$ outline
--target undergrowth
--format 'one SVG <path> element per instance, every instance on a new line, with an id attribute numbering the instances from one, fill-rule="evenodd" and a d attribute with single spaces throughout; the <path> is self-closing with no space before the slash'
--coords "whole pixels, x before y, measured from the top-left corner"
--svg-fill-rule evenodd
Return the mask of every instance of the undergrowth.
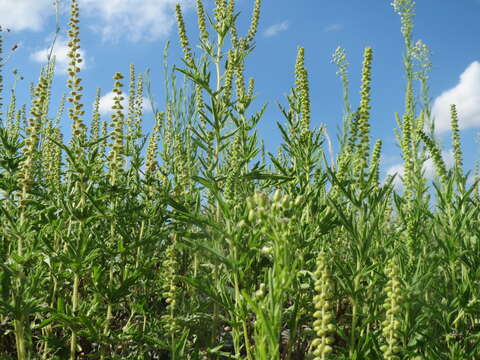
<path id="1" fill-rule="evenodd" d="M 245 59 L 254 50 L 261 0 L 254 1 L 250 27 L 244 32 L 237 28 L 234 0 L 216 0 L 214 12 L 208 19 L 202 1 L 197 0 L 200 54 L 193 51 L 180 6 L 175 7 L 183 59 L 167 76 L 165 109 L 154 112 L 155 125 L 148 134 L 142 133 L 144 80 L 132 64 L 128 78 L 118 72 L 113 74 L 114 112 L 110 120 L 99 116 L 99 89 L 90 117 L 84 111 L 78 0 L 71 0 L 68 93 L 54 113 L 50 107 L 55 69 L 54 58 L 42 69 L 28 105 L 20 106 L 13 90 L 1 116 L 0 143 L 0 357 L 4 359 L 316 359 L 478 359 L 480 326 L 480 210 L 478 187 L 463 170 L 457 111 L 452 105 L 452 139 L 456 162 L 450 170 L 443 161 L 431 119 L 427 83 L 430 64 L 426 45 L 413 41 L 413 0 L 394 0 L 394 9 L 400 16 L 405 45 L 406 96 L 404 114 L 396 115 L 398 140 L 405 165 L 402 191 L 395 190 L 392 177 L 381 183 L 379 175 L 381 142 L 370 143 L 370 98 L 374 56 L 373 48 L 365 48 L 362 72 L 361 98 L 358 107 L 349 103 L 348 67 L 345 50 L 338 48 L 333 58 L 342 82 L 345 111 L 339 149 L 332 164 L 325 128 L 311 128 L 308 72 L 304 63 L 305 49 L 299 46 L 287 106 L 279 106 L 285 121 L 277 123 L 283 140 L 278 154 L 266 153 L 256 131 L 266 107 L 254 107 L 255 81 L 246 78 Z M 422 172 L 424 162 L 431 158 L 439 176 L 430 184 Z M 59 122 L 68 120 L 72 127 L 71 140 L 65 142 Z M 415 105 L 415 82 L 420 84 L 422 103 Z M 183 74 L 187 82 L 178 86 L 176 77 Z"/>

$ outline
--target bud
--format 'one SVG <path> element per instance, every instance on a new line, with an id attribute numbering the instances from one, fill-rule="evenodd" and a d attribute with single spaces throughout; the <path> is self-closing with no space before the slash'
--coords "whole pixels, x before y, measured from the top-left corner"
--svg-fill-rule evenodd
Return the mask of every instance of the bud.
<path id="1" fill-rule="evenodd" d="M 254 209 L 250 209 L 249 212 L 248 216 L 248 220 L 251 222 L 254 222 L 256 218 L 257 217 L 255 212 Z"/>
<path id="2" fill-rule="evenodd" d="M 281 198 L 281 193 L 280 189 L 277 189 L 274 194 L 273 199 L 274 202 L 279 202 Z"/>

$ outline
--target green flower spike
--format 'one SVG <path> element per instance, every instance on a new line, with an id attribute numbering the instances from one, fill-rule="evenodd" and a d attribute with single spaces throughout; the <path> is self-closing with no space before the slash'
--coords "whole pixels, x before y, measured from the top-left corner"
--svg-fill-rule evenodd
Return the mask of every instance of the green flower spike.
<path id="1" fill-rule="evenodd" d="M 115 95 L 114 98 L 114 104 L 111 108 L 115 111 L 112 115 L 113 139 L 112 150 L 109 155 L 110 181 L 112 185 L 115 185 L 119 173 L 123 168 L 123 161 L 124 147 L 123 142 L 124 134 L 123 136 L 124 126 L 124 116 L 122 102 L 124 99 L 123 94 L 121 89 L 123 85 L 120 80 L 124 79 L 121 73 L 115 73 L 114 78 L 115 82 L 113 91 Z"/>
<path id="2" fill-rule="evenodd" d="M 442 160 L 441 152 L 436 142 L 426 135 L 423 131 L 419 131 L 418 133 L 420 137 L 425 144 L 431 155 L 433 163 L 434 164 L 441 182 L 444 185 L 446 185 L 448 181 L 446 165 L 443 159 Z"/>
<path id="3" fill-rule="evenodd" d="M 388 281 L 385 290 L 387 296 L 384 305 L 386 312 L 386 319 L 382 322 L 383 334 L 386 344 L 381 346 L 380 348 L 383 353 L 383 359 L 388 360 L 400 360 L 399 331 L 401 325 L 400 318 L 402 300 L 398 266 L 393 258 L 391 259 L 386 266 L 385 273 L 388 278 Z"/>
<path id="4" fill-rule="evenodd" d="M 329 271 L 327 267 L 326 254 L 322 251 L 317 258 L 317 268 L 315 274 L 315 290 L 316 294 L 313 299 L 315 310 L 313 315 L 315 319 L 313 325 L 316 336 L 312 343 L 313 352 L 314 356 L 314 360 L 327 360 L 333 349 L 331 345 L 335 339 L 331 335 L 335 329 L 333 322 L 333 316 L 331 299 L 332 287 Z"/>
<path id="5" fill-rule="evenodd" d="M 370 166 L 370 171 L 375 173 L 374 174 L 374 180 L 377 187 L 379 186 L 379 172 L 380 158 L 382 145 L 382 141 L 381 140 L 377 140 L 374 146 L 371 163 Z"/>
<path id="6" fill-rule="evenodd" d="M 182 13 L 180 4 L 176 4 L 176 16 L 179 35 L 181 46 L 184 53 L 185 62 L 186 62 L 188 66 L 193 67 L 194 63 L 193 56 L 190 48 L 185 26 L 185 24 Z"/>
<path id="7" fill-rule="evenodd" d="M 455 162 L 455 168 L 459 170 L 462 168 L 463 164 L 461 146 L 459 127 L 458 120 L 458 116 L 455 104 L 451 104 L 451 117 L 452 139 L 452 143 Z"/>
<path id="8" fill-rule="evenodd" d="M 295 70 L 296 80 L 296 90 L 298 93 L 302 118 L 300 127 L 301 131 L 301 136 L 305 137 L 309 131 L 310 127 L 310 102 L 309 93 L 308 74 L 304 64 L 304 47 L 298 47 L 297 57 L 296 62 Z"/>
<path id="9" fill-rule="evenodd" d="M 372 48 L 366 47 L 364 53 L 361 87 L 361 97 L 359 111 L 358 127 L 359 133 L 359 141 L 355 168 L 357 176 L 362 177 L 367 167 L 367 163 L 369 155 L 370 133 L 370 127 L 369 122 L 371 105 L 370 107 L 370 94 L 372 55 Z"/>

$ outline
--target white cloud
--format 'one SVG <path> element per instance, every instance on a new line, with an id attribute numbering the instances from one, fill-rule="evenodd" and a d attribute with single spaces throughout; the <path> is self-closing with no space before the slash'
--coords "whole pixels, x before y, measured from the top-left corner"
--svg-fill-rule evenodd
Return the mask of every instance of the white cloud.
<path id="1" fill-rule="evenodd" d="M 380 159 L 380 163 L 384 165 L 384 166 L 386 165 L 398 163 L 400 160 L 401 162 L 401 156 L 399 155 L 381 154 Z"/>
<path id="2" fill-rule="evenodd" d="M 436 169 L 432 159 L 428 158 L 424 164 L 423 168 L 425 173 L 425 177 L 428 179 L 434 179 L 436 176 Z M 442 157 L 444 162 L 445 162 L 447 169 L 451 168 L 453 166 L 454 162 L 454 158 L 453 149 L 451 149 L 447 151 L 442 151 Z"/>
<path id="3" fill-rule="evenodd" d="M 432 113 L 435 119 L 435 123 L 436 131 L 440 133 L 450 130 L 450 105 L 455 104 L 457 108 L 460 129 L 472 128 L 480 126 L 480 61 L 475 61 L 469 65 L 466 69 L 460 76 L 458 84 L 454 87 L 444 92 L 434 100 L 432 109 Z"/>
<path id="4" fill-rule="evenodd" d="M 176 21 L 174 12 L 176 3 L 179 2 L 185 11 L 194 5 L 194 0 L 80 0 L 80 19 L 91 18 L 93 24 L 91 28 L 100 33 L 104 40 L 117 41 L 124 37 L 132 41 L 149 40 L 155 40 L 168 36 L 174 27 Z M 0 0 L 0 25 L 4 28 L 8 28 L 14 31 L 28 30 L 41 31 L 48 19 L 55 14 L 54 0 Z M 69 7 L 64 2 L 60 2 L 60 9 L 69 15 Z"/>
<path id="5" fill-rule="evenodd" d="M 0 0 L 0 23 L 3 28 L 7 28 L 13 31 L 29 30 L 36 31 L 40 31 L 48 17 L 56 12 L 55 11 L 52 0 Z"/>
<path id="6" fill-rule="evenodd" d="M 330 32 L 339 31 L 343 29 L 345 27 L 341 24 L 329 24 L 322 30 L 325 32 Z"/>
<path id="7" fill-rule="evenodd" d="M 101 34 L 104 40 L 117 41 L 124 36 L 131 41 L 150 40 L 154 40 L 168 36 L 171 32 L 175 24 L 175 16 L 174 12 L 176 3 L 179 1 L 183 9 L 188 8 L 193 4 L 193 0 L 101 0 L 80 0 L 80 8 L 83 13 L 96 19 L 95 24 L 90 27 Z"/>
<path id="8" fill-rule="evenodd" d="M 62 37 L 58 37 L 54 45 L 52 55 L 54 55 L 56 59 L 56 67 L 62 74 L 66 74 L 68 67 L 68 63 L 70 60 L 67 55 L 70 49 L 67 45 L 67 40 Z M 30 55 L 30 58 L 35 61 L 41 63 L 46 63 L 48 56 L 50 52 L 51 42 L 46 48 L 45 48 L 35 52 Z M 82 70 L 85 66 L 85 52 L 83 49 L 79 49 L 79 52 L 83 61 L 78 65 Z"/>
<path id="9" fill-rule="evenodd" d="M 265 30 L 264 35 L 266 37 L 271 37 L 275 36 L 279 33 L 285 31 L 289 28 L 289 24 L 288 21 L 283 21 L 283 22 L 276 24 L 273 25 L 269 27 Z"/>
<path id="10" fill-rule="evenodd" d="M 112 107 L 114 103 L 115 92 L 111 91 L 100 98 L 99 109 L 100 114 L 105 116 L 113 113 L 114 111 Z M 147 97 L 143 97 L 143 112 L 151 112 L 150 102 Z M 128 108 L 128 94 L 123 94 L 124 99 L 121 103 L 126 112 Z"/>
<path id="11" fill-rule="evenodd" d="M 401 178 L 404 174 L 404 165 L 402 164 L 395 164 L 397 165 L 390 166 L 387 170 L 386 174 L 388 175 L 386 176 L 392 175 L 390 176 L 396 175 L 393 183 L 396 188 L 401 188 L 402 186 L 402 182 Z"/>
<path id="12" fill-rule="evenodd" d="M 403 177 L 405 168 L 403 163 L 401 164 L 396 164 L 389 167 L 386 172 L 387 175 L 396 175 L 394 181 L 394 185 L 396 188 L 400 188 L 403 186 L 401 177 Z M 436 169 L 432 159 L 429 158 L 424 162 L 423 167 L 424 175 L 426 179 L 431 180 L 435 179 L 437 175 Z M 453 149 L 446 151 L 442 151 L 442 158 L 446 165 L 447 169 L 452 167 L 454 163 L 454 158 Z"/>

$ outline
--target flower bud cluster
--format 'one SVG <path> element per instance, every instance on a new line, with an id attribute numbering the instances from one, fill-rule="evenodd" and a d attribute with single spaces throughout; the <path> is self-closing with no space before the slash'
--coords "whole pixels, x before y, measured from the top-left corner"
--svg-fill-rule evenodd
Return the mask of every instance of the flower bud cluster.
<path id="1" fill-rule="evenodd" d="M 108 123 L 106 120 L 102 122 L 102 140 L 100 144 L 99 145 L 99 156 L 103 159 L 105 158 L 107 143 L 108 143 L 107 139 L 108 133 Z"/>
<path id="2" fill-rule="evenodd" d="M 251 21 L 247 36 L 247 42 L 250 43 L 252 42 L 257 32 L 258 25 L 259 21 L 261 4 L 261 0 L 255 0 Z"/>
<path id="3" fill-rule="evenodd" d="M 458 171 L 462 168 L 463 164 L 461 146 L 460 133 L 459 126 L 457 109 L 455 104 L 451 104 L 450 107 L 451 119 L 452 139 L 452 143 L 453 151 L 455 162 L 455 167 Z"/>
<path id="4" fill-rule="evenodd" d="M 399 331 L 401 324 L 400 320 L 401 308 L 401 304 L 402 300 L 398 266 L 393 258 L 388 263 L 385 270 L 386 275 L 389 279 L 386 286 L 385 290 L 387 297 L 384 304 L 384 308 L 386 309 L 386 318 L 382 323 L 383 331 L 383 335 L 387 343 L 380 348 L 384 354 L 383 357 L 386 360 L 400 360 Z"/>
<path id="5" fill-rule="evenodd" d="M 317 268 L 315 272 L 315 292 L 316 294 L 313 299 L 315 311 L 313 315 L 315 319 L 313 323 L 313 326 L 316 336 L 312 343 L 314 357 L 314 360 L 326 360 L 333 349 L 331 346 L 335 339 L 331 336 L 335 329 L 333 322 L 333 316 L 331 299 L 332 291 L 332 286 L 329 271 L 327 267 L 326 254 L 322 251 L 317 258 Z"/>
<path id="6" fill-rule="evenodd" d="M 175 132 L 173 140 L 173 166 L 175 182 L 175 192 L 178 196 L 183 197 L 188 196 L 191 177 L 188 156 L 185 156 L 185 154 L 189 154 L 188 149 L 187 151 L 185 140 L 179 132 Z"/>
<path id="7" fill-rule="evenodd" d="M 137 78 L 136 96 L 135 105 L 135 109 L 134 122 L 133 126 L 135 131 L 134 135 L 134 139 L 138 139 L 142 137 L 142 124 L 141 126 L 143 111 L 143 77 L 140 73 Z"/>
<path id="8" fill-rule="evenodd" d="M 69 114 L 72 121 L 72 130 L 73 136 L 82 142 L 84 139 L 86 131 L 86 127 L 80 117 L 84 115 L 83 104 L 79 103 L 82 98 L 82 92 L 83 88 L 80 84 L 82 80 L 78 75 L 82 61 L 80 49 L 79 29 L 79 9 L 77 0 L 72 0 L 71 7 L 71 11 L 68 34 L 70 39 L 68 43 L 69 51 L 67 55 L 70 60 L 67 72 L 68 72 L 69 78 L 67 82 L 67 86 L 70 90 L 70 95 L 68 100 L 72 105 L 73 107 L 69 109 Z"/>
<path id="9" fill-rule="evenodd" d="M 123 79 L 123 75 L 119 73 L 115 73 L 114 78 L 115 82 L 113 91 L 115 95 L 114 98 L 114 104 L 111 108 L 115 111 L 112 115 L 112 122 L 111 126 L 114 128 L 112 150 L 109 155 L 110 181 L 112 185 L 116 183 L 117 174 L 123 169 L 123 146 L 124 116 L 122 102 L 124 99 L 121 89 L 124 85 L 119 81 Z"/>
<path id="10" fill-rule="evenodd" d="M 164 113 L 158 112 L 155 126 L 149 140 L 149 143 L 147 148 L 146 161 L 146 171 L 147 175 L 153 175 L 158 165 L 157 161 L 156 161 L 158 145 L 158 139 L 161 125 L 163 121 Z"/>
<path id="11" fill-rule="evenodd" d="M 298 47 L 298 50 L 295 68 L 296 84 L 296 90 L 299 95 L 300 107 L 302 118 L 300 129 L 302 138 L 305 138 L 309 131 L 310 127 L 310 116 L 311 118 L 310 109 L 310 100 L 309 93 L 308 74 L 304 62 L 304 47 Z"/>
<path id="12" fill-rule="evenodd" d="M 238 47 L 238 35 L 234 19 L 235 11 L 235 0 L 229 0 L 228 5 L 227 12 L 229 17 L 231 38 L 231 42 L 234 47 Z"/>
<path id="13" fill-rule="evenodd" d="M 441 151 L 436 141 L 427 136 L 423 131 L 419 131 L 418 134 L 419 136 L 425 144 L 430 154 L 434 165 L 441 182 L 445 185 L 448 183 L 448 174 L 447 170 L 446 165 L 442 157 Z"/>
<path id="14" fill-rule="evenodd" d="M 28 126 L 26 129 L 26 139 L 25 137 L 23 152 L 26 158 L 21 162 L 21 167 L 19 181 L 19 185 L 22 191 L 20 206 L 24 206 L 26 199 L 34 181 L 34 168 L 35 156 L 37 152 L 37 146 L 41 129 L 41 125 L 43 114 L 44 105 L 47 95 L 48 81 L 46 77 L 41 77 L 37 86 L 34 90 L 34 94 L 32 109 L 30 110 L 31 116 L 28 120 Z"/>
<path id="15" fill-rule="evenodd" d="M 271 217 L 272 218 L 278 221 L 280 216 L 291 208 L 293 203 L 290 196 L 288 194 L 282 195 L 281 191 L 277 189 L 271 199 L 266 194 L 259 192 L 256 193 L 251 197 L 247 199 L 248 219 L 249 223 L 263 222 Z M 280 217 L 280 221 L 285 220 Z"/>
<path id="16" fill-rule="evenodd" d="M 225 37 L 229 29 L 230 25 L 232 25 L 234 13 L 234 7 L 235 5 L 233 0 L 229 0 L 229 2 L 227 5 L 227 0 L 215 0 L 216 6 L 213 10 L 216 22 L 213 26 L 217 32 L 220 36 Z"/>
<path id="17" fill-rule="evenodd" d="M 197 84 L 195 86 L 195 109 L 197 113 L 198 115 L 199 113 L 200 125 L 204 131 L 206 128 L 206 121 L 204 115 L 203 116 L 204 112 L 205 105 L 203 97 L 203 91 L 201 86 Z"/>
<path id="18" fill-rule="evenodd" d="M 235 75 L 236 79 L 235 82 L 237 93 L 237 99 L 239 103 L 237 105 L 238 109 L 236 109 L 240 112 L 241 112 L 245 110 L 245 100 L 246 100 L 244 72 L 245 68 L 244 67 L 244 61 L 241 57 L 237 59 L 235 67 Z"/>
<path id="19" fill-rule="evenodd" d="M 61 166 L 62 168 L 62 151 L 59 146 L 55 146 L 53 149 L 52 161 L 51 174 L 51 179 L 54 184 L 58 187 L 60 187 L 61 181 L 62 171 Z M 57 143 L 63 143 L 63 135 L 58 125 L 54 130 L 54 137 Z"/>
<path id="20" fill-rule="evenodd" d="M 226 68 L 224 83 L 224 96 L 229 102 L 232 94 L 232 85 L 235 68 L 235 51 L 231 49 L 228 52 L 228 54 Z"/>
<path id="21" fill-rule="evenodd" d="M 414 9 L 416 3 L 412 0 L 394 0 L 391 4 L 393 7 L 395 12 L 400 16 L 401 20 L 402 28 L 401 27 L 402 34 L 406 37 L 410 38 L 413 27 L 413 18 L 415 14 Z"/>
<path id="22" fill-rule="evenodd" d="M 380 160 L 382 145 L 382 141 L 378 139 L 375 143 L 373 151 L 372 156 L 370 167 L 370 171 L 374 174 L 373 178 L 376 186 L 378 187 L 379 185 L 379 176 Z"/>
<path id="23" fill-rule="evenodd" d="M 246 96 L 249 102 L 253 100 L 254 92 L 255 82 L 254 78 L 249 78 L 248 84 L 248 88 Z"/>
<path id="24" fill-rule="evenodd" d="M 359 111 L 358 127 L 359 135 L 359 141 L 356 160 L 355 158 L 355 170 L 358 177 L 363 176 L 367 165 L 370 149 L 369 151 L 370 135 L 370 126 L 369 122 L 371 105 L 370 106 L 371 74 L 371 70 L 373 54 L 372 48 L 368 47 L 364 50 L 361 86 L 361 97 Z"/>
<path id="25" fill-rule="evenodd" d="M 286 224 L 291 216 L 293 215 L 288 213 L 295 207 L 300 206 L 304 200 L 303 196 L 299 195 L 294 198 L 287 194 L 282 194 L 281 190 L 277 189 L 271 198 L 264 193 L 260 192 L 256 192 L 252 197 L 247 198 L 248 220 L 251 223 L 263 222 L 264 223 L 270 219 L 275 224 Z"/>
<path id="26" fill-rule="evenodd" d="M 196 1 L 197 7 L 197 13 L 198 21 L 200 36 L 201 41 L 206 45 L 207 45 L 209 40 L 209 36 L 206 25 L 206 19 L 205 12 L 202 0 L 198 0 Z"/>
<path id="27" fill-rule="evenodd" d="M 237 194 L 238 182 L 238 178 L 241 172 L 242 166 L 242 134 L 237 134 L 233 141 L 230 145 L 228 151 L 228 155 L 227 159 L 226 164 L 227 173 L 224 188 L 225 200 L 231 204 L 238 204 L 241 200 Z"/>
<path id="28" fill-rule="evenodd" d="M 266 284 L 265 283 L 261 283 L 258 290 L 255 292 L 255 296 L 256 298 L 260 298 L 264 297 L 265 293 Z"/>
<path id="29" fill-rule="evenodd" d="M 47 140 L 43 142 L 41 150 L 43 155 L 41 159 L 42 163 L 42 169 L 44 176 L 46 180 L 49 184 L 53 182 L 55 171 L 56 164 L 55 159 L 55 150 L 58 146 L 51 141 L 50 138 L 55 138 L 55 128 L 50 120 L 49 120 L 43 130 Z"/>
<path id="30" fill-rule="evenodd" d="M 178 325 L 175 314 L 177 302 L 178 287 L 177 286 L 175 276 L 178 266 L 176 258 L 175 243 L 174 241 L 166 250 L 165 259 L 163 262 L 163 269 L 165 276 L 165 280 L 163 286 L 163 295 L 167 304 L 166 309 L 166 314 L 161 317 L 164 322 L 164 327 L 166 332 L 171 335 L 178 331 Z"/>
<path id="31" fill-rule="evenodd" d="M 134 64 L 130 64 L 130 74 L 128 104 L 128 113 L 126 125 L 127 132 L 126 130 L 127 147 L 132 145 L 132 141 L 134 138 L 134 131 L 133 124 L 135 120 L 136 112 L 136 79 L 135 68 Z"/>
<path id="32" fill-rule="evenodd" d="M 188 66 L 193 67 L 194 65 L 194 61 L 191 49 L 190 49 L 184 21 L 180 4 L 176 4 L 176 16 L 180 42 L 184 55 L 185 61 Z"/>
<path id="33" fill-rule="evenodd" d="M 92 141 L 96 141 L 99 139 L 100 133 L 100 122 L 101 116 L 100 111 L 100 107 L 101 89 L 97 88 L 94 102 L 92 112 L 92 118 L 90 132 L 90 140 Z"/>

